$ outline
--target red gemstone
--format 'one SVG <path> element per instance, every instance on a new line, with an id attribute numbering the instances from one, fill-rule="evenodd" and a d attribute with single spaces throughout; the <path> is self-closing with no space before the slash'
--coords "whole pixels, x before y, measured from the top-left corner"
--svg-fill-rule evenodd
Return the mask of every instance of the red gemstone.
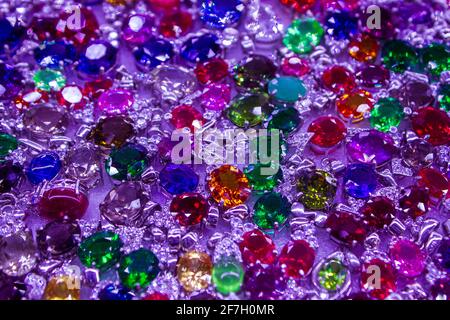
<path id="1" fill-rule="evenodd" d="M 284 57 L 281 63 L 281 70 L 285 75 L 300 77 L 310 72 L 310 68 L 308 62 L 304 59 L 303 59 L 296 55 L 291 55 L 293 56 Z"/>
<path id="2" fill-rule="evenodd" d="M 159 33 L 165 37 L 170 38 L 177 38 L 184 35 L 188 33 L 191 28 L 193 23 L 192 16 L 189 12 L 183 11 L 177 11 L 177 12 L 165 15 L 161 18 L 159 26 Z"/>
<path id="3" fill-rule="evenodd" d="M 313 248 L 307 242 L 303 240 L 295 240 L 286 244 L 283 248 L 280 254 L 279 259 L 279 263 L 284 272 L 286 276 L 296 278 L 302 278 L 309 273 L 313 265 L 315 258 L 315 252 Z"/>
<path id="4" fill-rule="evenodd" d="M 40 216 L 52 220 L 60 219 L 66 217 L 73 219 L 79 219 L 83 217 L 88 207 L 89 202 L 85 194 L 74 189 L 66 187 L 58 187 L 45 191 L 38 203 L 38 211 Z"/>
<path id="5" fill-rule="evenodd" d="M 449 189 L 450 183 L 446 176 L 438 170 L 431 168 L 422 168 L 418 173 L 420 180 L 418 181 L 418 185 L 424 187 L 428 188 L 431 196 L 437 199 L 441 198 L 447 194 Z"/>
<path id="6" fill-rule="evenodd" d="M 333 66 L 323 72 L 322 77 L 322 83 L 324 87 L 336 93 L 349 92 L 353 90 L 356 86 L 355 78 L 351 71 L 341 66 Z"/>
<path id="7" fill-rule="evenodd" d="M 280 0 L 281 3 L 287 6 L 289 6 L 293 8 L 295 10 L 300 13 L 305 13 L 305 12 L 313 7 L 316 1 L 317 0 Z"/>
<path id="8" fill-rule="evenodd" d="M 113 84 L 112 80 L 108 78 L 104 78 L 103 77 L 90 81 L 89 81 L 85 83 L 83 91 L 84 95 L 98 99 L 103 92 L 111 88 Z"/>
<path id="9" fill-rule="evenodd" d="M 360 208 L 359 212 L 363 215 L 363 219 L 369 226 L 374 227 L 381 229 L 385 226 L 390 224 L 395 216 L 396 211 L 395 206 L 391 200 L 387 197 L 379 196 L 380 197 L 375 197 L 369 200 L 365 205 Z"/>
<path id="10" fill-rule="evenodd" d="M 175 217 L 179 224 L 183 226 L 190 226 L 201 223 L 202 219 L 206 217 L 208 213 L 209 206 L 207 202 L 203 196 L 197 193 L 184 193 L 174 197 L 171 203 L 170 207 L 170 211 L 176 214 Z"/>
<path id="11" fill-rule="evenodd" d="M 347 212 L 332 212 L 328 217 L 325 223 L 325 227 L 330 229 L 329 231 L 331 236 L 335 239 L 348 245 L 352 245 L 356 242 L 363 242 L 367 234 L 367 230 L 365 226 L 361 220 L 359 220 L 353 215 Z"/>
<path id="12" fill-rule="evenodd" d="M 70 107 L 74 109 L 79 109 L 85 106 L 87 100 L 83 93 L 83 89 L 76 85 L 67 85 L 57 92 L 56 96 L 58 103 L 62 106 Z"/>
<path id="13" fill-rule="evenodd" d="M 362 268 L 361 275 L 361 287 L 363 291 L 368 293 L 371 297 L 376 299 L 383 300 L 389 296 L 393 292 L 397 290 L 396 281 L 396 276 L 394 268 L 388 263 L 378 258 L 373 259 L 364 263 Z"/>
<path id="14" fill-rule="evenodd" d="M 255 230 L 244 233 L 242 242 L 240 242 L 239 247 L 242 254 L 243 261 L 247 264 L 254 264 L 258 262 L 265 264 L 271 264 L 275 261 L 276 257 L 275 245 L 272 239 L 256 228 Z"/>
<path id="15" fill-rule="evenodd" d="M 310 140 L 313 144 L 323 148 L 329 148 L 335 146 L 345 138 L 347 130 L 343 122 L 339 119 L 335 117 L 331 116 L 323 116 L 316 119 L 312 122 L 308 128 L 308 132 L 314 133 Z"/>
<path id="16" fill-rule="evenodd" d="M 428 211 L 430 201 L 429 192 L 426 188 L 413 186 L 405 191 L 405 195 L 401 197 L 399 201 L 399 205 L 403 212 L 407 214 L 414 219 L 427 213 Z"/>
<path id="17" fill-rule="evenodd" d="M 141 300 L 170 300 L 167 294 L 162 293 L 158 292 L 154 292 L 152 293 L 147 295 Z"/>
<path id="18" fill-rule="evenodd" d="M 194 71 L 196 75 L 197 79 L 200 83 L 205 84 L 212 82 L 217 82 L 223 79 L 229 74 L 228 70 L 228 66 L 227 62 L 220 58 L 213 58 L 197 65 Z"/>
<path id="19" fill-rule="evenodd" d="M 204 122 L 203 116 L 200 112 L 189 105 L 180 105 L 172 110 L 171 116 L 172 114 L 171 123 L 178 129 L 189 128 L 193 133 L 195 129 L 199 129 Z"/>
<path id="20" fill-rule="evenodd" d="M 417 114 L 413 116 L 412 121 L 412 127 L 415 132 L 419 137 L 423 137 L 428 136 L 428 142 L 435 146 L 439 145 L 450 144 L 450 117 L 444 111 L 436 109 L 432 107 L 425 107 L 418 110 Z"/>
<path id="21" fill-rule="evenodd" d="M 167 11 L 173 11 L 178 10 L 178 9 L 180 5 L 180 0 L 146 0 L 151 6 L 153 9 Z"/>
<path id="22" fill-rule="evenodd" d="M 91 39 L 97 38 L 98 34 L 99 26 L 96 18 L 92 11 L 86 8 L 76 7 L 78 8 L 74 10 L 66 11 L 62 12 L 56 25 L 57 35 L 61 38 L 65 38 L 68 40 L 73 41 L 74 44 L 79 45 L 84 45 L 88 43 Z"/>
<path id="23" fill-rule="evenodd" d="M 33 89 L 35 90 L 28 91 L 21 94 L 15 98 L 14 102 L 18 110 L 23 110 L 27 108 L 32 105 L 38 104 L 45 103 L 49 101 L 49 95 L 44 91 L 39 90 L 37 89 Z"/>
<path id="24" fill-rule="evenodd" d="M 56 27 L 58 20 L 59 19 L 47 17 L 43 18 L 40 18 L 34 17 L 30 25 L 30 29 L 29 33 L 30 33 L 34 34 L 37 38 L 37 39 L 41 41 L 48 40 L 52 40 L 56 38 L 56 34 L 57 32 Z"/>

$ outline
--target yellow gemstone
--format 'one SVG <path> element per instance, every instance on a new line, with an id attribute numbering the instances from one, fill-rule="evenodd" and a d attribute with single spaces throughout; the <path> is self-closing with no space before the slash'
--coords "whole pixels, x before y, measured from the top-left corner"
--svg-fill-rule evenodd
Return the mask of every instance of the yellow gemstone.
<path id="1" fill-rule="evenodd" d="M 208 186 L 212 197 L 216 202 L 221 203 L 226 207 L 233 207 L 244 203 L 248 198 L 251 192 L 248 179 L 237 167 L 229 165 L 222 165 L 222 166 L 212 171 L 208 182 Z"/>
<path id="2" fill-rule="evenodd" d="M 80 300 L 80 287 L 79 282 L 74 276 L 64 275 L 62 276 L 56 276 L 51 278 L 48 282 L 44 292 L 43 298 L 46 300 Z"/>
<path id="3" fill-rule="evenodd" d="M 190 251 L 185 254 L 178 260 L 177 267 L 177 276 L 179 281 L 186 291 L 192 292 L 200 290 L 206 288 L 210 284 L 212 269 L 213 266 L 209 255 L 205 253 L 197 251 Z"/>

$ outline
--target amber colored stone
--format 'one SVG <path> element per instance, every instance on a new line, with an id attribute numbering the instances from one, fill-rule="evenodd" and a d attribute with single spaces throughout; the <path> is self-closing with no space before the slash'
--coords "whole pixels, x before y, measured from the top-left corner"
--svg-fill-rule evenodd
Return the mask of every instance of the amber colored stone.
<path id="1" fill-rule="evenodd" d="M 73 276 L 64 275 L 62 276 L 55 276 L 50 279 L 47 284 L 43 295 L 43 299 L 48 300 L 80 300 L 80 287 L 79 283 L 80 279 L 77 279 Z"/>
<path id="2" fill-rule="evenodd" d="M 367 33 L 363 33 L 363 34 L 351 40 L 348 47 L 348 51 L 350 56 L 356 60 L 362 62 L 366 62 L 375 60 L 377 56 L 379 49 L 379 45 L 376 39 Z"/>
<path id="3" fill-rule="evenodd" d="M 243 203 L 247 200 L 250 194 L 250 188 L 248 179 L 237 167 L 230 165 L 222 165 L 222 166 L 212 171 L 208 183 L 208 187 L 214 200 L 217 202 L 222 204 L 226 207 L 233 207 Z"/>
<path id="4" fill-rule="evenodd" d="M 87 139 L 92 141 L 96 144 L 100 146 L 108 148 L 115 147 L 119 147 L 126 143 L 130 138 L 134 136 L 134 130 L 132 120 L 126 117 L 120 116 L 112 116 L 100 120 L 94 128 L 88 135 Z"/>
<path id="5" fill-rule="evenodd" d="M 364 114 L 371 111 L 374 105 L 374 101 L 370 92 L 363 90 L 357 90 L 350 93 L 346 93 L 344 94 L 336 100 L 336 106 L 338 111 L 343 118 L 350 119 L 354 123 L 358 122 L 364 119 Z"/>
<path id="6" fill-rule="evenodd" d="M 206 288 L 210 284 L 213 265 L 211 259 L 209 255 L 203 252 L 195 251 L 189 251 L 179 258 L 177 265 L 177 276 L 179 281 L 185 290 L 189 292 L 196 291 Z"/>

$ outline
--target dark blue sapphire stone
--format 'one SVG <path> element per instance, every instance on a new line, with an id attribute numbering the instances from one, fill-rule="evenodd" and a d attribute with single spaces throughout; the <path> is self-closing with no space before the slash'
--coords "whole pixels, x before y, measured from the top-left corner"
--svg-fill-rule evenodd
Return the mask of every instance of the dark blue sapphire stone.
<path id="1" fill-rule="evenodd" d="M 72 63 L 76 58 L 76 50 L 74 46 L 63 41 L 54 41 L 50 42 L 46 42 L 34 50 L 34 56 L 37 63 L 43 68 L 47 68 L 58 69 L 61 67 L 61 63 L 68 64 Z"/>
<path id="2" fill-rule="evenodd" d="M 208 33 L 203 35 L 199 36 L 192 37 L 183 43 L 181 50 L 181 56 L 185 59 L 192 63 L 203 62 L 218 55 L 222 51 L 219 44 L 218 37 L 213 34 Z"/>
<path id="3" fill-rule="evenodd" d="M 117 49 L 113 47 L 110 43 L 100 40 L 96 40 L 88 44 L 83 51 L 82 55 L 80 56 L 79 63 L 77 67 L 77 70 L 84 74 L 94 76 L 101 74 L 102 68 L 106 72 L 110 70 L 116 63 Z"/>
<path id="4" fill-rule="evenodd" d="M 327 33 L 335 39 L 339 40 L 348 39 L 352 37 L 357 34 L 358 24 L 358 20 L 347 12 L 333 12 L 327 16 L 326 23 L 325 22 Z"/>
<path id="5" fill-rule="evenodd" d="M 22 74 L 11 66 L 4 63 L 0 63 L 0 100 L 10 100 L 16 97 L 20 91 L 23 85 L 22 84 L 23 78 Z"/>
<path id="6" fill-rule="evenodd" d="M 0 56 L 5 55 L 5 46 L 8 46 L 10 51 L 13 52 L 19 47 L 23 40 L 26 33 L 25 28 L 20 25 L 19 20 L 13 26 L 8 19 L 4 18 L 0 20 Z"/>
<path id="7" fill-rule="evenodd" d="M 99 300 L 124 300 L 122 301 L 128 300 L 132 300 L 134 296 L 134 294 L 128 289 L 120 284 L 118 285 L 111 283 L 106 286 L 99 292 L 98 297 Z"/>
<path id="8" fill-rule="evenodd" d="M 31 161 L 26 174 L 30 182 L 37 185 L 45 180 L 49 181 L 53 179 L 59 172 L 61 168 L 61 161 L 57 153 L 51 152 L 43 152 L 31 160 Z"/>
<path id="9" fill-rule="evenodd" d="M 163 169 L 160 174 L 160 185 L 168 192 L 174 195 L 179 194 L 186 192 L 190 192 L 195 190 L 198 185 L 199 180 L 199 176 L 188 166 L 184 164 L 167 164 Z"/>
<path id="10" fill-rule="evenodd" d="M 241 0 L 203 0 L 201 4 L 200 15 L 202 20 L 208 25 L 212 27 L 222 29 L 232 25 L 236 23 L 241 18 L 244 6 Z"/>
<path id="11" fill-rule="evenodd" d="M 370 196 L 375 190 L 377 186 L 377 175 L 375 171 L 374 166 L 369 164 L 351 164 L 345 169 L 344 180 L 344 184 L 346 192 L 351 196 L 355 198 L 366 198 Z"/>
<path id="12" fill-rule="evenodd" d="M 441 243 L 440 247 L 439 248 L 438 253 L 440 256 L 440 263 L 443 268 L 449 273 L 450 273 L 450 239 L 444 239 Z"/>
<path id="13" fill-rule="evenodd" d="M 168 41 L 163 39 L 153 38 L 137 48 L 134 52 L 134 56 L 136 60 L 139 65 L 148 68 L 154 68 L 159 65 L 164 63 L 171 59 L 174 55 L 174 50 L 173 45 Z"/>

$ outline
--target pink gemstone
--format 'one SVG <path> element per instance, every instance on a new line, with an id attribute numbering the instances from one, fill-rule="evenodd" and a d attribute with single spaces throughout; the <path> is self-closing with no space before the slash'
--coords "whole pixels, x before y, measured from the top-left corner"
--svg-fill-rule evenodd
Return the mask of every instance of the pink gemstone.
<path id="1" fill-rule="evenodd" d="M 310 72 L 310 68 L 306 60 L 303 59 L 296 55 L 286 57 L 282 59 L 281 65 L 281 69 L 283 73 L 287 75 L 292 76 L 300 77 Z"/>
<path id="2" fill-rule="evenodd" d="M 399 273 L 407 277 L 415 277 L 419 275 L 424 271 L 425 265 L 425 256 L 418 245 L 411 241 L 404 239 L 399 239 L 395 244 L 390 247 L 389 253 L 393 262 Z"/>
<path id="3" fill-rule="evenodd" d="M 171 123 L 178 129 L 189 128 L 193 133 L 195 129 L 199 129 L 202 125 L 204 121 L 202 114 L 191 106 L 189 105 L 180 105 L 172 110 L 172 114 Z"/>
<path id="4" fill-rule="evenodd" d="M 133 94 L 129 91 L 125 89 L 111 89 L 104 92 L 100 95 L 97 105 L 98 109 L 103 113 L 110 115 L 115 114 L 121 114 L 126 113 L 128 109 L 132 107 L 134 100 Z"/>
<path id="5" fill-rule="evenodd" d="M 201 104 L 204 108 L 218 111 L 223 110 L 227 106 L 230 101 L 231 97 L 231 91 L 230 86 L 226 84 L 213 83 L 208 85 L 207 85 L 200 97 Z"/>
<path id="6" fill-rule="evenodd" d="M 140 14 L 135 14 L 128 17 L 124 24 L 122 32 L 122 36 L 125 41 L 130 44 L 142 44 L 148 40 L 152 35 L 152 31 L 153 23 L 152 19 L 148 16 Z"/>

